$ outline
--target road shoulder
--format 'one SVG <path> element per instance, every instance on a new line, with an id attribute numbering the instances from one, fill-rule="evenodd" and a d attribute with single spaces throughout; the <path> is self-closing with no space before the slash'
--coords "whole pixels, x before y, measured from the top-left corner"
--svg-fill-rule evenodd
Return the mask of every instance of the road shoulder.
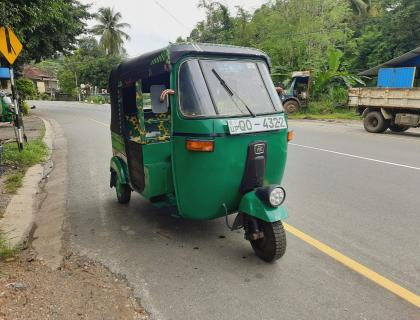
<path id="1" fill-rule="evenodd" d="M 32 229 L 25 247 L 18 255 L 11 258 L 0 260 L 0 319 L 45 319 L 49 318 L 64 319 L 149 319 L 149 316 L 139 304 L 124 277 L 114 274 L 101 264 L 72 252 L 66 246 L 63 240 L 67 195 L 67 144 L 62 130 L 58 124 L 52 120 L 44 122 L 46 129 L 45 141 L 51 151 L 51 156 L 44 166 L 39 166 L 36 177 L 31 175 L 31 181 L 25 181 L 24 189 L 29 183 L 33 188 L 24 193 L 19 190 L 18 204 L 31 203 L 32 207 L 27 204 L 25 208 L 30 213 L 25 230 Z M 12 222 L 16 223 L 16 212 L 15 208 Z"/>

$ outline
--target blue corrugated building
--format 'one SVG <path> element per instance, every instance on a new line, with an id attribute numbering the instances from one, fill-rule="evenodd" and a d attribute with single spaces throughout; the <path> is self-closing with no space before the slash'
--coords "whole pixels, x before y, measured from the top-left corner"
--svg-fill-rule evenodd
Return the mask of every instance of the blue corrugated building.
<path id="1" fill-rule="evenodd" d="M 411 88 L 419 86 L 418 79 L 420 76 L 419 67 L 420 69 L 420 47 L 417 48 L 398 57 L 388 61 L 380 65 L 363 72 L 359 75 L 374 77 L 378 77 L 377 86 L 383 88 Z"/>

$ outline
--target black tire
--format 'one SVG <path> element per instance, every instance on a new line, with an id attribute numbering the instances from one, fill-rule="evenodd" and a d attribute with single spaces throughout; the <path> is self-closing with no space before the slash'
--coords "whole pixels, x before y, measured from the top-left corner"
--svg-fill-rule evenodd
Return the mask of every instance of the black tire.
<path id="1" fill-rule="evenodd" d="M 398 133 L 399 132 L 404 132 L 408 130 L 409 128 L 409 126 L 398 125 L 394 124 L 395 125 L 390 125 L 389 128 L 391 131 Z"/>
<path id="2" fill-rule="evenodd" d="M 373 111 L 368 113 L 364 119 L 364 126 L 365 130 L 371 133 L 382 133 L 386 131 L 389 126 L 389 123 L 383 116 L 380 111 Z"/>
<path id="3" fill-rule="evenodd" d="M 122 184 L 117 181 L 116 186 L 116 190 L 118 202 L 122 204 L 125 204 L 129 202 L 131 198 L 131 193 L 132 191 L 129 185 L 125 184 Z"/>
<path id="4" fill-rule="evenodd" d="M 300 107 L 298 102 L 294 100 L 288 100 L 290 101 L 286 101 L 283 106 L 285 111 L 289 114 L 291 114 L 297 112 L 299 110 L 299 106 Z"/>
<path id="5" fill-rule="evenodd" d="M 286 241 L 286 236 L 284 228 L 282 222 L 278 221 L 271 223 L 260 220 L 258 220 L 258 224 L 260 229 L 264 234 L 263 238 L 256 240 L 250 240 L 251 245 L 256 255 L 263 260 L 267 262 L 273 262 L 281 258 L 285 254 L 287 242 Z"/>

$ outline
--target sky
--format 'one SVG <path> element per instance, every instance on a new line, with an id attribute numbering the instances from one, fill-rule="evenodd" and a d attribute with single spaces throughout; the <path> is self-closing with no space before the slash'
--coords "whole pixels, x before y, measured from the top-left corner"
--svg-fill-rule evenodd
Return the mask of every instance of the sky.
<path id="1" fill-rule="evenodd" d="M 88 3 L 92 4 L 91 12 L 95 12 L 99 7 L 113 7 L 122 14 L 123 22 L 131 24 L 131 29 L 126 30 L 132 39 L 124 44 L 129 56 L 131 57 L 166 46 L 170 41 L 174 42 L 178 36 L 186 37 L 194 27 L 198 21 L 203 20 L 204 16 L 203 10 L 197 8 L 198 0 L 111 0 L 82 0 L 81 2 L 86 4 Z M 268 0 L 221 0 L 220 2 L 228 6 L 235 13 L 235 6 L 240 5 L 252 12 Z M 89 26 L 95 24 L 95 21 L 90 21 Z"/>

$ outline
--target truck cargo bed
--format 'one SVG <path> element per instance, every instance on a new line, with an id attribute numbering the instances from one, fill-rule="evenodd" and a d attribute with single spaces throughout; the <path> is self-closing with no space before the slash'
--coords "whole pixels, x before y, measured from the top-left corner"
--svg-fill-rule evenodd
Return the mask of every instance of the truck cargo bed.
<path id="1" fill-rule="evenodd" d="M 401 89 L 397 88 L 351 88 L 349 91 L 348 105 L 355 107 L 372 107 L 391 108 L 414 109 L 420 109 L 420 88 Z"/>

